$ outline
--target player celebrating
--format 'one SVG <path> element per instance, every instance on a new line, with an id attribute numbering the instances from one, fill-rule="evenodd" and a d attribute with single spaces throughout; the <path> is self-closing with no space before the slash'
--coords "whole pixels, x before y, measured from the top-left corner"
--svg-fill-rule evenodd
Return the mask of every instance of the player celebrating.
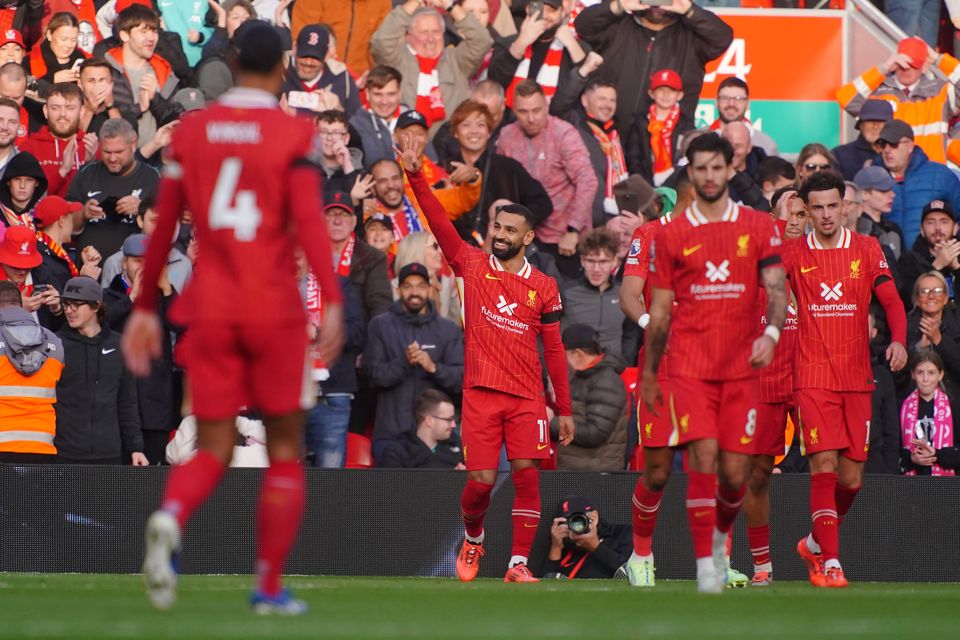
<path id="1" fill-rule="evenodd" d="M 526 563 L 540 519 L 539 481 L 536 460 L 549 457 L 550 438 L 536 338 L 542 336 L 546 365 L 555 390 L 560 444 L 567 445 L 573 440 L 574 426 L 571 414 L 567 366 L 558 325 L 562 309 L 556 281 L 533 268 L 525 258 L 525 248 L 534 240 L 534 214 L 519 204 L 499 206 L 493 225 L 492 256 L 463 242 L 420 171 L 421 141 L 403 132 L 399 137 L 400 157 L 415 195 L 446 258 L 461 282 L 465 337 L 465 365 L 463 401 L 463 441 L 468 480 L 460 501 L 466 536 L 456 562 L 457 575 L 462 582 L 475 579 L 484 550 L 484 521 L 495 479 L 501 447 L 505 442 L 515 491 L 512 554 L 504 582 L 536 582 Z"/>
<path id="2" fill-rule="evenodd" d="M 814 227 L 806 239 L 791 243 L 785 254 L 786 265 L 799 308 L 799 336 L 794 385 L 804 449 L 810 463 L 810 504 L 813 532 L 797 544 L 798 553 L 807 563 L 811 584 L 821 587 L 844 587 L 848 584 L 839 561 L 839 523 L 850 508 L 862 482 L 863 467 L 868 452 L 873 382 L 868 335 L 868 312 L 873 293 L 882 304 L 893 339 L 885 353 L 893 372 L 902 368 L 907 362 L 905 313 L 880 246 L 875 238 L 851 232 L 842 226 L 844 182 L 841 176 L 832 172 L 820 172 L 806 179 L 799 191 Z"/>
<path id="3" fill-rule="evenodd" d="M 786 291 L 779 253 L 780 238 L 769 216 L 737 205 L 729 198 L 727 184 L 732 174 L 733 148 L 713 132 L 695 139 L 687 150 L 688 172 L 695 191 L 694 202 L 683 214 L 658 231 L 651 250 L 650 279 L 653 287 L 641 387 L 642 400 L 654 414 L 665 411 L 671 420 L 644 425 L 644 450 L 647 470 L 665 474 L 672 464 L 675 447 L 686 447 L 688 459 L 687 511 L 697 564 L 698 591 L 719 594 L 725 585 L 727 538 L 745 493 L 757 423 L 756 401 L 758 382 L 756 369 L 770 364 L 785 316 Z M 755 332 L 759 273 L 768 296 L 768 326 L 761 336 Z M 666 347 L 671 352 L 666 404 L 656 373 Z"/>
<path id="4" fill-rule="evenodd" d="M 149 598 L 157 608 L 169 608 L 175 600 L 176 573 L 171 562 L 179 547 L 180 535 L 194 510 L 214 491 L 231 459 L 236 436 L 235 418 L 241 406 L 257 407 L 265 421 L 270 468 L 265 473 L 258 510 L 257 584 L 250 603 L 257 613 L 298 614 L 307 607 L 280 586 L 280 572 L 299 529 L 304 503 L 304 480 L 301 466 L 306 322 L 295 279 L 295 245 L 302 246 L 323 290 L 325 315 L 317 349 L 326 362 L 336 358 L 342 341 L 340 291 L 331 266 L 331 250 L 323 221 L 318 173 L 305 159 L 310 154 L 313 136 L 311 124 L 282 114 L 277 101 L 284 75 L 282 42 L 272 27 L 253 20 L 239 29 L 229 58 L 237 84 L 216 103 L 185 118 L 175 131 L 160 187 L 158 226 L 147 253 L 142 290 L 123 335 L 123 348 L 130 370 L 139 375 L 147 375 L 152 359 L 160 356 L 161 328 L 155 312 L 157 280 L 166 261 L 170 240 L 181 211 L 187 206 L 193 213 L 198 240 L 203 247 L 203 268 L 198 270 L 184 297 L 190 337 L 185 358 L 198 425 L 198 453 L 189 463 L 173 468 L 159 510 L 148 519 L 144 573 Z"/>

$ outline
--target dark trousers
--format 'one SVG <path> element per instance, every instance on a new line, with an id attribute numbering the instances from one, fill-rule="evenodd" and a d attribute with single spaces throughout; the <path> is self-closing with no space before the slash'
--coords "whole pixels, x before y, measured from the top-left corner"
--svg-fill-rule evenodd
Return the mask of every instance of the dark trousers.
<path id="1" fill-rule="evenodd" d="M 74 459 L 57 455 L 56 460 L 57 464 L 84 465 L 123 465 L 125 463 L 122 457 L 87 459 Z"/>
<path id="2" fill-rule="evenodd" d="M 15 453 L 13 452 L 0 452 L 0 464 L 48 464 L 56 462 L 56 456 L 52 454 Z"/>
<path id="3" fill-rule="evenodd" d="M 143 430 L 142 434 L 144 445 L 144 454 L 151 465 L 161 465 L 166 464 L 165 451 L 171 433 L 167 431 L 147 430 Z"/>

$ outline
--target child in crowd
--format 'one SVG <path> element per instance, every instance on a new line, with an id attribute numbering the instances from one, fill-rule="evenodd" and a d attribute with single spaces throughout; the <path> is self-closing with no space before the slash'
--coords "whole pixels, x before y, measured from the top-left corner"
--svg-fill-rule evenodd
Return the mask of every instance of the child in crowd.
<path id="1" fill-rule="evenodd" d="M 902 454 L 901 461 L 907 475 L 954 476 L 956 467 L 960 467 L 960 452 L 954 445 L 954 432 L 950 400 L 941 385 L 945 373 L 942 358 L 933 350 L 923 350 L 915 353 L 910 372 L 917 388 L 905 399 L 901 409 Z"/>

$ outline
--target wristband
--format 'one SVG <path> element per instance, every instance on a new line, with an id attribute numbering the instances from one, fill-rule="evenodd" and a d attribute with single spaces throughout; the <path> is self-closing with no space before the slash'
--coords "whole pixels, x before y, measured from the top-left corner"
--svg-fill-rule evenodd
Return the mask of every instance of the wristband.
<path id="1" fill-rule="evenodd" d="M 772 325 L 767 325 L 764 331 L 763 335 L 770 337 L 774 342 L 776 344 L 778 344 L 781 336 L 781 331 L 776 327 Z"/>
<path id="2" fill-rule="evenodd" d="M 637 323 L 640 328 L 645 330 L 648 325 L 650 321 L 650 317 L 649 313 L 645 313 L 639 317 Z"/>

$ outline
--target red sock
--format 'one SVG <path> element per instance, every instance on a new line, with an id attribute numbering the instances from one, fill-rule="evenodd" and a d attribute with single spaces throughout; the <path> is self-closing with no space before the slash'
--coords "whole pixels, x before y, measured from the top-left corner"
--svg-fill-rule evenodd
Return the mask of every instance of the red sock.
<path id="1" fill-rule="evenodd" d="M 258 589 L 269 596 L 275 596 L 280 590 L 280 575 L 287 557 L 299 531 L 305 503 L 305 487 L 303 471 L 300 461 L 272 461 L 265 474 L 260 493 L 257 517 L 258 529 L 257 576 Z"/>
<path id="2" fill-rule="evenodd" d="M 835 498 L 837 509 L 838 518 L 841 523 L 854 502 L 855 498 L 859 492 L 860 488 L 850 488 L 842 486 L 838 482 L 835 492 Z"/>
<path id="3" fill-rule="evenodd" d="M 694 553 L 696 558 L 712 557 L 712 538 L 716 523 L 717 510 L 716 505 L 717 479 L 716 474 L 709 474 L 690 471 L 688 475 L 688 484 L 686 505 L 691 536 L 693 540 Z"/>
<path id="4" fill-rule="evenodd" d="M 717 523 L 717 529 L 723 533 L 729 532 L 738 513 L 748 486 L 744 484 L 739 489 L 735 490 L 722 485 L 718 486 L 716 497 Z"/>
<path id="5" fill-rule="evenodd" d="M 461 514 L 465 527 L 466 535 L 474 539 L 479 538 L 483 532 L 483 523 L 486 512 L 489 506 L 491 493 L 494 485 L 482 483 L 469 478 L 461 496 Z"/>
<path id="6" fill-rule="evenodd" d="M 194 512 L 215 490 L 226 470 L 219 460 L 211 452 L 200 449 L 192 459 L 185 464 L 173 467 L 169 476 L 161 504 L 162 509 L 171 513 L 176 517 L 181 529 L 185 528 L 187 523 Z"/>
<path id="7" fill-rule="evenodd" d="M 515 491 L 515 496 L 512 513 L 513 535 L 511 555 L 516 556 L 528 557 L 540 520 L 540 502 L 538 469 L 534 467 L 529 467 L 512 473 L 511 476 Z"/>
<path id="8" fill-rule="evenodd" d="M 647 556 L 652 555 L 652 538 L 655 528 L 657 516 L 660 507 L 663 491 L 654 492 L 644 486 L 642 479 L 638 479 L 633 494 L 632 504 L 633 524 L 633 536 L 634 552 L 640 556 Z"/>
<path id="9" fill-rule="evenodd" d="M 837 473 L 819 473 L 811 475 L 810 486 L 810 506 L 812 517 L 814 537 L 820 546 L 824 561 L 838 558 L 839 544 L 838 518 L 835 495 L 837 484 Z"/>
<path id="10" fill-rule="evenodd" d="M 755 567 L 767 564 L 771 562 L 770 555 L 770 542 L 769 525 L 754 527 L 747 527 L 748 540 Z"/>

